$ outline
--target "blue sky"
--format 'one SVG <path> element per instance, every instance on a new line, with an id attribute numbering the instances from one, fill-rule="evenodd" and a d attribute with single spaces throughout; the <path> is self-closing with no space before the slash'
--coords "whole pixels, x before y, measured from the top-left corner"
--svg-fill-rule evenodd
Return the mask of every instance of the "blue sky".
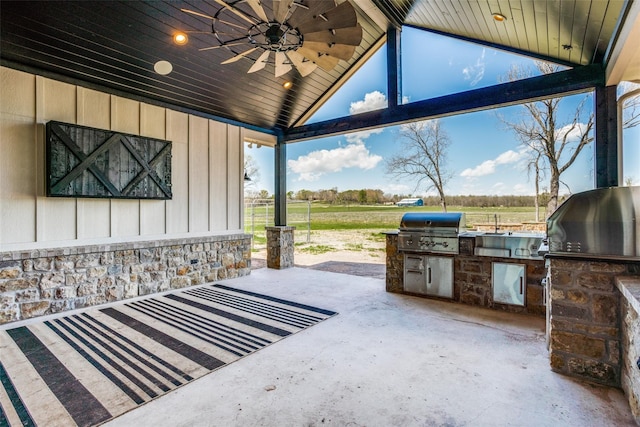
<path id="1" fill-rule="evenodd" d="M 534 182 L 528 177 L 524 150 L 513 134 L 506 130 L 497 115 L 516 119 L 523 107 L 515 106 L 449 117 L 441 119 L 441 126 L 452 140 L 448 156 L 448 169 L 453 176 L 446 188 L 446 193 L 452 195 L 534 195 Z M 385 160 L 397 153 L 400 148 L 399 126 L 291 144 L 287 145 L 287 190 L 296 192 L 302 189 L 315 190 L 336 188 L 340 191 L 365 188 L 380 189 L 389 194 L 431 195 L 421 189 L 415 190 L 415 182 L 398 182 L 385 173 Z M 493 85 L 515 64 L 534 69 L 532 59 L 405 27 L 402 36 L 402 56 L 403 64 L 402 93 L 405 103 Z M 311 118 L 310 123 L 378 108 L 386 107 L 386 49 L 382 48 Z M 563 178 L 569 188 L 563 187 L 562 192 L 578 192 L 593 188 L 593 150 L 588 146 Z M 273 150 L 267 147 L 259 148 L 246 148 L 245 153 L 253 158 L 260 170 L 260 177 L 251 187 L 257 191 L 264 189 L 273 194 Z M 636 186 L 640 184 L 640 126 L 625 132 L 625 177 L 631 177 Z M 570 119 L 583 94 L 564 98 L 561 104 L 561 116 Z M 588 100 L 586 112 L 590 111 L 592 102 Z M 548 186 L 546 178 L 540 186 Z"/>

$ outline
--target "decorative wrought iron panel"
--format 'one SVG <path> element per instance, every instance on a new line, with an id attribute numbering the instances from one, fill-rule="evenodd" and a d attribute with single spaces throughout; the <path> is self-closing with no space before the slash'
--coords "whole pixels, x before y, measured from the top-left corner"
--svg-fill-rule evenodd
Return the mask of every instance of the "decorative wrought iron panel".
<path id="1" fill-rule="evenodd" d="M 171 199 L 171 142 L 163 140 L 80 126 L 53 121 L 46 124 L 46 186 L 47 196 L 62 197 L 117 198 L 136 199 Z"/>

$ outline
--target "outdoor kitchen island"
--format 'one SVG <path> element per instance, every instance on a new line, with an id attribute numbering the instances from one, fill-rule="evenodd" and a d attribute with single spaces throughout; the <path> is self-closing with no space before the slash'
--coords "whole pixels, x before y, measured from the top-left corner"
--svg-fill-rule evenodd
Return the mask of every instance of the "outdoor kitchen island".
<path id="1" fill-rule="evenodd" d="M 526 313 L 544 316 L 546 309 L 543 281 L 546 274 L 544 259 L 536 251 L 543 236 L 532 234 L 459 232 L 464 226 L 464 217 L 458 218 L 457 227 L 452 214 L 429 214 L 428 218 L 419 218 L 413 214 L 405 214 L 399 231 L 386 232 L 386 291 L 430 298 L 435 298 L 511 312 Z M 407 230 L 415 234 L 407 237 Z M 420 228 L 422 234 L 416 234 Z"/>

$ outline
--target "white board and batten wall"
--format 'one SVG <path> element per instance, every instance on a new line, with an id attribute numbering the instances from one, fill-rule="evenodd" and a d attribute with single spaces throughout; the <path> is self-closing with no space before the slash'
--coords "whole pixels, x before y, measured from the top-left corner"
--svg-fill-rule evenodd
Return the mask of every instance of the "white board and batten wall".
<path id="1" fill-rule="evenodd" d="M 230 234 L 243 232 L 243 143 L 246 130 L 240 127 L 164 108 L 0 66 L 0 251 L 16 251 L 33 249 Z M 45 124 L 51 120 L 172 141 L 172 200 L 135 200 L 45 197 Z"/>

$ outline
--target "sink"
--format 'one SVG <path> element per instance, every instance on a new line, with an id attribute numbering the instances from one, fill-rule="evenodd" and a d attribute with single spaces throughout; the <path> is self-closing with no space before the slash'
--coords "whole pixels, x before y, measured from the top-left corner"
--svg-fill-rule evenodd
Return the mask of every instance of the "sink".
<path id="1" fill-rule="evenodd" d="M 508 249 L 495 248 L 487 247 L 474 247 L 474 255 L 481 256 L 501 257 L 508 258 L 511 256 L 511 251 Z"/>
<path id="2" fill-rule="evenodd" d="M 516 233 L 485 232 L 475 235 L 475 243 L 474 254 L 478 256 L 487 256 L 508 258 L 529 259 L 543 259 L 538 253 L 538 248 L 542 242 L 543 236 L 538 234 Z"/>

